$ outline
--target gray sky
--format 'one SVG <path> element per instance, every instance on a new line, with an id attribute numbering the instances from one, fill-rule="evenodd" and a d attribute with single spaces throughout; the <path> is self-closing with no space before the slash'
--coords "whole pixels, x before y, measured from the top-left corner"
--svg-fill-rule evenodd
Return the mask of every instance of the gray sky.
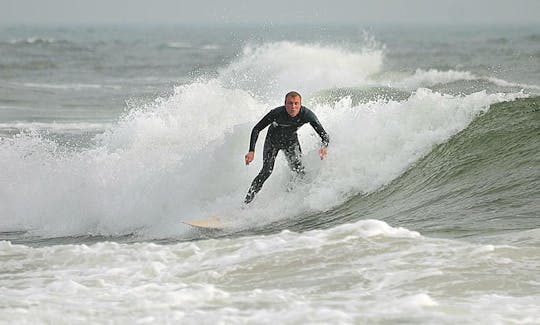
<path id="1" fill-rule="evenodd" d="M 144 23 L 157 24 L 224 23 L 250 23 L 273 24 L 296 23 L 334 23 L 338 22 L 359 24 L 382 23 L 412 23 L 499 24 L 540 24 L 540 0 L 346 0 L 250 0 L 197 0 L 193 1 L 175 0 L 6 0 L 0 0 L 0 24 L 22 23 L 27 24 L 140 24 Z"/>

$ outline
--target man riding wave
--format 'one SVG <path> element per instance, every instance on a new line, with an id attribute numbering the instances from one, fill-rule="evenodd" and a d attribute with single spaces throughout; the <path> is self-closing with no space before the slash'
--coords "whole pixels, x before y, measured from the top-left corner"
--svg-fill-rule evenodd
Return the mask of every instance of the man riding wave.
<path id="1" fill-rule="evenodd" d="M 262 118 L 254 127 L 251 133 L 249 150 L 245 157 L 245 162 L 247 166 L 253 161 L 255 153 L 255 147 L 260 131 L 269 126 L 263 149 L 263 167 L 252 183 L 248 191 L 244 201 L 246 204 L 250 203 L 261 189 L 264 183 L 272 173 L 276 157 L 279 151 L 283 150 L 289 165 L 293 172 L 302 177 L 305 175 L 304 167 L 301 160 L 301 149 L 297 133 L 298 128 L 307 123 L 310 124 L 322 139 L 322 143 L 319 153 L 321 159 L 325 158 L 327 154 L 327 149 L 329 142 L 329 137 L 313 112 L 309 109 L 303 106 L 301 102 L 302 98 L 298 92 L 293 91 L 286 94 L 285 99 L 285 105 L 273 109 Z"/>

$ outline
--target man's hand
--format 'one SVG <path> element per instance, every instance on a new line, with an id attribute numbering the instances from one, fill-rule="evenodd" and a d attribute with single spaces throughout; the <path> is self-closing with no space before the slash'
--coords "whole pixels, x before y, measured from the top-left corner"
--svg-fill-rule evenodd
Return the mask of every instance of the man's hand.
<path id="1" fill-rule="evenodd" d="M 321 160 L 325 158 L 327 154 L 327 147 L 323 146 L 322 146 L 319 151 L 320 158 Z"/>
<path id="2" fill-rule="evenodd" d="M 252 151 L 248 152 L 245 156 L 245 164 L 248 165 L 253 161 L 254 157 L 254 153 L 255 152 Z"/>

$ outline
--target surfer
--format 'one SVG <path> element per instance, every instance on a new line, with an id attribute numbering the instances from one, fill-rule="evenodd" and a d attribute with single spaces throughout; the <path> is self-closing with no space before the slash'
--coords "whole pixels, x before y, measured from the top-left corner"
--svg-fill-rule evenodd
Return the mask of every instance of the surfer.
<path id="1" fill-rule="evenodd" d="M 301 104 L 302 97 L 298 92 L 292 91 L 285 95 L 285 105 L 273 109 L 262 118 L 254 127 L 251 133 L 249 151 L 245 156 L 245 162 L 247 166 L 253 161 L 256 142 L 260 131 L 269 126 L 263 149 L 263 165 L 261 170 L 252 183 L 248 191 L 244 201 L 247 204 L 252 201 L 272 172 L 277 154 L 282 149 L 290 167 L 298 176 L 303 177 L 305 173 L 301 158 L 301 149 L 297 134 L 297 129 L 304 124 L 309 123 L 322 139 L 322 143 L 319 153 L 320 158 L 324 159 L 327 154 L 327 147 L 329 143 L 329 137 L 313 112 Z"/>

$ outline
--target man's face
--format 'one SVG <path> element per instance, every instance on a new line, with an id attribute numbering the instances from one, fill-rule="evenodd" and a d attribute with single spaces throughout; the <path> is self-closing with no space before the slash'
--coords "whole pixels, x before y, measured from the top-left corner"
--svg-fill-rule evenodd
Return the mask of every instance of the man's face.
<path id="1" fill-rule="evenodd" d="M 285 101 L 285 106 L 286 110 L 289 115 L 289 116 L 294 117 L 299 113 L 301 105 L 301 97 L 297 96 L 293 97 L 294 96 L 288 96 Z"/>

